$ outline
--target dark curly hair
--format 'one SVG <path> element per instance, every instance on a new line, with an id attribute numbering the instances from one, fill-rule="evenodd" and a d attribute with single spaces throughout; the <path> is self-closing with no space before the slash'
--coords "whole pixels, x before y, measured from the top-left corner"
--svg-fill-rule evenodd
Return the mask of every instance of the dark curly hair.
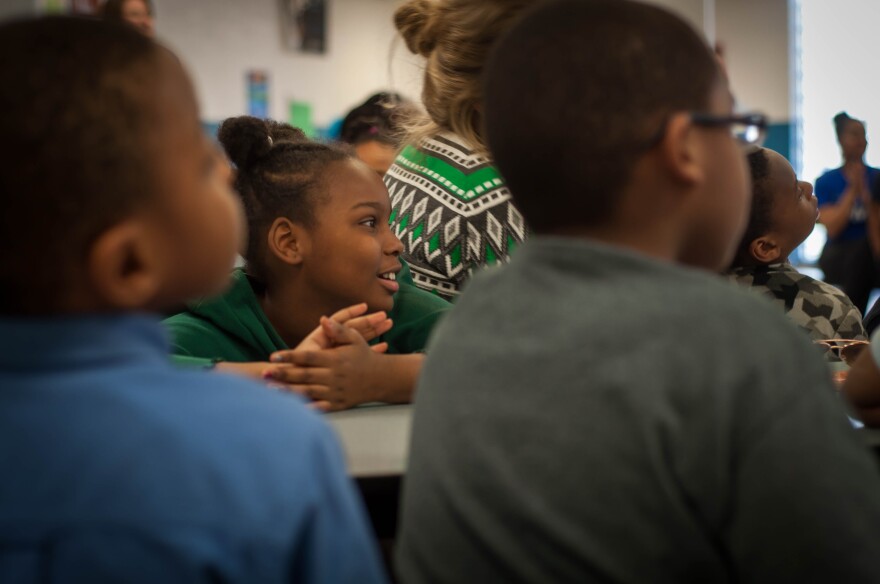
<path id="1" fill-rule="evenodd" d="M 833 117 L 833 123 L 836 135 L 839 141 L 844 131 L 851 122 L 853 122 L 864 125 L 864 121 L 852 117 L 845 112 L 840 112 Z"/>
<path id="2" fill-rule="evenodd" d="M 536 233 L 551 233 L 602 225 L 616 212 L 620 193 L 644 152 L 645 143 L 663 126 L 663 121 L 677 111 L 705 111 L 713 88 L 722 76 L 715 56 L 700 35 L 679 17 L 652 5 L 622 0 L 561 0 L 538 4 L 507 31 L 492 49 L 483 79 L 484 115 L 489 147 L 519 210 Z"/>
<path id="3" fill-rule="evenodd" d="M 341 125 L 340 136 L 341 141 L 355 146 L 369 141 L 376 141 L 397 147 L 402 131 L 399 123 L 402 113 L 412 111 L 406 101 L 397 93 L 380 92 L 369 97 L 365 102 L 351 110 L 345 117 Z"/>
<path id="4" fill-rule="evenodd" d="M 772 217 L 773 199 L 772 194 L 767 188 L 767 181 L 769 174 L 769 160 L 766 149 L 758 147 L 748 152 L 746 157 L 752 180 L 752 200 L 748 224 L 739 245 L 731 268 L 746 265 L 753 261 L 749 247 L 754 240 L 767 233 L 773 228 Z"/>
<path id="5" fill-rule="evenodd" d="M 321 202 L 322 177 L 330 164 L 353 158 L 353 153 L 345 147 L 320 143 L 309 140 L 302 131 L 289 125 L 248 116 L 227 118 L 218 129 L 218 138 L 236 169 L 235 187 L 243 202 L 248 224 L 248 240 L 245 255 L 248 274 L 265 284 L 267 274 L 265 258 L 266 234 L 274 219 L 284 216 L 307 227 L 315 224 L 315 206 Z"/>

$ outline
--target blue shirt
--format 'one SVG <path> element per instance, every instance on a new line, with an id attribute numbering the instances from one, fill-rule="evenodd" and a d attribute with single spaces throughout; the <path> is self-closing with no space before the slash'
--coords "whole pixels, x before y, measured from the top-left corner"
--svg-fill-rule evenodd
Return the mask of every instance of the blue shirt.
<path id="1" fill-rule="evenodd" d="M 295 398 L 238 378 L 217 373 L 178 370 L 169 363 L 167 341 L 158 321 L 140 315 L 41 319 L 0 318 L 0 582 L 176 583 L 181 582 L 383 582 L 383 575 L 361 505 L 345 472 L 338 445 L 324 421 Z"/>
<path id="2" fill-rule="evenodd" d="M 820 206 L 836 204 L 848 186 L 848 182 L 841 167 L 827 172 L 816 180 L 814 190 Z M 848 225 L 838 236 L 828 241 L 833 242 L 838 242 L 862 239 L 867 237 L 866 225 L 867 221 L 867 212 L 861 200 L 857 198 L 853 204 Z M 866 183 L 871 190 L 875 180 L 880 173 L 880 169 L 866 166 Z"/>

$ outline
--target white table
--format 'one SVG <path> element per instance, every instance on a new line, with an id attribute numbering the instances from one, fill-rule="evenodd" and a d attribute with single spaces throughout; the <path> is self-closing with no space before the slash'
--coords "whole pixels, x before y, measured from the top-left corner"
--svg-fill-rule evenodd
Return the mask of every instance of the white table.
<path id="1" fill-rule="evenodd" d="M 399 476 L 404 474 L 408 455 L 412 412 L 412 404 L 400 405 L 371 404 L 340 412 L 328 414 L 327 419 L 339 436 L 346 456 L 349 474 L 356 479 L 387 476 Z"/>

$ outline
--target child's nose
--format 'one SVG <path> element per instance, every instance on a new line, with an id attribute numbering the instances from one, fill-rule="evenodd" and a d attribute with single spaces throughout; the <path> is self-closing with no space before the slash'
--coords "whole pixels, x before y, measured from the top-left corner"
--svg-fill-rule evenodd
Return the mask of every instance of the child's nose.
<path id="1" fill-rule="evenodd" d="M 389 229 L 385 247 L 385 253 L 389 255 L 399 256 L 403 250 L 403 245 L 400 239 L 395 235 L 391 229 Z"/>
<path id="2" fill-rule="evenodd" d="M 810 197 L 814 197 L 814 192 L 813 186 L 811 183 L 807 182 L 804 181 L 802 184 L 802 188 L 805 189 Z"/>

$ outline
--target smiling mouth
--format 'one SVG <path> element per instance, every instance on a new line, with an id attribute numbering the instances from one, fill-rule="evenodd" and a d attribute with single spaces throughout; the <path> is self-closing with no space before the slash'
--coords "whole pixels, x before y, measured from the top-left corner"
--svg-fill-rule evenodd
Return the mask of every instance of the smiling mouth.
<path id="1" fill-rule="evenodd" d="M 378 275 L 379 284 L 390 294 L 394 294 L 398 292 L 400 285 L 396 280 L 396 271 L 390 271 Z"/>
<path id="2" fill-rule="evenodd" d="M 387 280 L 392 282 L 396 282 L 396 273 L 394 272 L 385 272 L 387 273 L 379 274 L 379 279 Z"/>

